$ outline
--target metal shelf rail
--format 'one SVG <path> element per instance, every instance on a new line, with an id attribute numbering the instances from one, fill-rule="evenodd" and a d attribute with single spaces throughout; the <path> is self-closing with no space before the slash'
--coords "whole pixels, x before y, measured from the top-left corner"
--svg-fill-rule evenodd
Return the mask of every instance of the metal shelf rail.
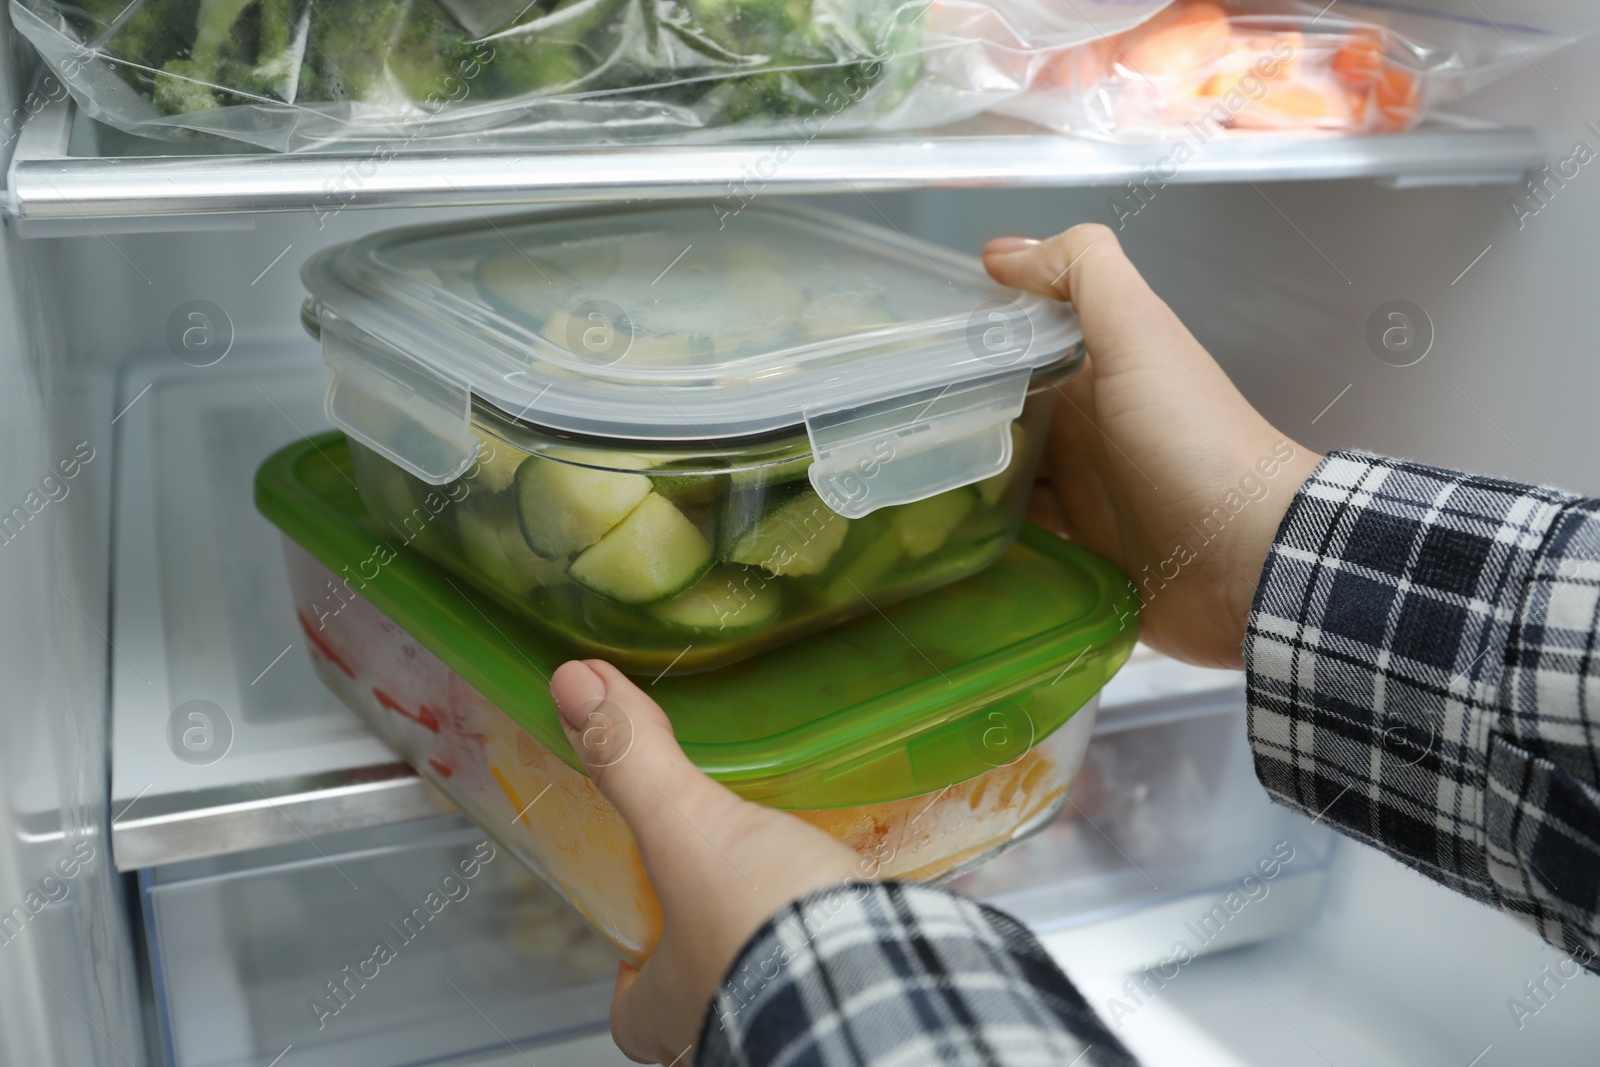
<path id="1" fill-rule="evenodd" d="M 192 148 L 129 140 L 114 154 L 91 154 L 96 142 L 68 101 L 47 106 L 31 119 L 17 140 L 0 205 L 26 237 L 88 231 L 92 225 L 111 221 L 113 229 L 165 230 L 244 222 L 242 213 L 273 211 L 335 212 L 346 208 L 480 206 L 645 198 L 747 197 L 756 193 L 812 193 L 928 187 L 1017 187 L 1114 186 L 1151 179 L 1183 183 L 1373 178 L 1404 186 L 1515 183 L 1548 160 L 1547 144 L 1537 129 L 1439 122 L 1403 135 L 1256 135 L 1211 139 L 1179 166 L 1172 161 L 1175 143 L 1114 144 L 1043 133 L 1012 120 L 987 119 L 924 135 L 821 139 L 786 145 L 776 141 L 554 147 L 529 150 L 365 150 L 294 154 L 195 154 Z"/>

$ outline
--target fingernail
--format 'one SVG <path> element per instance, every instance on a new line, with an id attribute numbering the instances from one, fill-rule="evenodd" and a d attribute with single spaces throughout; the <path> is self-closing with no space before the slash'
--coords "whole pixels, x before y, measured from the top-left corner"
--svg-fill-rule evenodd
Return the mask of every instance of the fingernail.
<path id="1" fill-rule="evenodd" d="M 582 730 L 585 724 L 585 702 L 572 694 L 571 668 L 578 667 L 589 670 L 581 661 L 571 661 L 553 674 L 551 681 L 551 694 L 563 721 L 571 730 Z"/>
<path id="2" fill-rule="evenodd" d="M 1010 254 L 1023 251 L 1040 244 L 1039 240 L 1030 238 L 1018 237 L 1000 237 L 987 242 L 984 248 L 984 254 Z"/>

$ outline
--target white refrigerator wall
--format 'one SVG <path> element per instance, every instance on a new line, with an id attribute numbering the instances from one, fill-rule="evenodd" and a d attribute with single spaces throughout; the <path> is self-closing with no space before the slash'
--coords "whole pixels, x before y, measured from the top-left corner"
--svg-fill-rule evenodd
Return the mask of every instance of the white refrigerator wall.
<path id="1" fill-rule="evenodd" d="M 144 1060 L 132 950 L 121 892 L 105 843 L 106 793 L 108 499 L 113 465 L 110 388 L 102 362 L 68 346 L 59 326 L 85 307 L 64 299 L 57 273 L 61 248 L 21 243 L 9 227 L 0 236 L 0 528 L 0 666 L 6 694 L 0 702 L 0 1064 L 140 1064 Z M 11 60 L 0 88 L 0 114 L 10 114 L 20 101 L 25 64 Z M 0 55 L 16 56 L 8 25 L 0 21 Z"/>
<path id="2" fill-rule="evenodd" d="M 1593 358 L 1600 259 L 1600 163 L 1583 166 L 1516 212 L 1508 188 L 1395 190 L 1360 182 L 1164 188 L 1128 221 L 1122 236 L 1138 264 L 1273 422 L 1308 447 L 1357 446 L 1600 493 L 1600 422 L 1593 414 L 1600 370 Z M 182 303 L 206 299 L 226 312 L 238 346 L 285 339 L 309 346 L 298 323 L 299 265 L 314 250 L 382 227 L 478 213 L 465 208 L 441 212 L 345 212 L 322 223 L 310 213 L 258 217 L 250 229 L 18 242 L 9 229 L 0 243 L 0 281 L 10 300 L 0 324 L 0 504 L 9 511 L 85 441 L 95 456 L 0 552 L 0 668 L 8 685 L 0 710 L 0 907 L 22 904 L 80 840 L 95 857 L 67 882 L 70 894 L 0 948 L 0 1064 L 140 1063 L 132 937 L 105 850 L 105 767 L 107 552 L 112 419 L 131 397 L 112 399 L 110 376 L 132 354 L 167 351 L 169 319 Z M 1560 955 L 1484 909 L 1439 899 L 1363 849 L 1343 847 L 1324 924 L 1289 947 L 1390 1009 L 1371 1035 L 1391 1059 L 1463 1064 L 1506 1025 L 1504 999 Z M 828 198 L 829 204 L 871 220 L 881 212 L 908 232 L 968 249 L 1004 232 L 1043 235 L 1078 221 L 1115 221 L 1109 200 L 1127 190 L 941 191 Z M 1525 72 L 1470 104 L 1482 116 L 1546 127 L 1559 159 L 1580 139 L 1600 153 L 1600 67 L 1600 42 L 1588 41 Z M 1434 337 L 1425 359 L 1404 368 L 1380 359 L 1366 341 L 1369 319 L 1388 301 L 1406 300 L 1424 311 Z M 1593 981 L 1540 1016 L 1541 1035 L 1503 1038 L 1522 1054 L 1490 1062 L 1555 1062 L 1553 1049 L 1578 1049 Z M 1248 1063 L 1322 1062 L 1305 1049 L 1259 1050 L 1240 1039 L 1235 1050 Z M 1379 914 L 1414 918 L 1403 954 Z M 1227 1024 L 1241 1032 L 1273 1022 L 1260 1003 Z M 1262 957 L 1263 973 L 1287 973 L 1282 957 Z M 1192 1013 L 1210 1011 L 1196 991 Z"/>

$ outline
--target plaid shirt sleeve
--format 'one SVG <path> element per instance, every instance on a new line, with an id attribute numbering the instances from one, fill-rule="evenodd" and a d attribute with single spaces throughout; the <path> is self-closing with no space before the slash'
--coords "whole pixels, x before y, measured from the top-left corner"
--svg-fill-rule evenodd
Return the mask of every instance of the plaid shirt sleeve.
<path id="1" fill-rule="evenodd" d="M 1250 740 L 1259 777 L 1274 798 L 1325 820 L 1446 885 L 1511 914 L 1593 971 L 1600 948 L 1600 503 L 1554 491 L 1358 453 L 1335 452 L 1323 462 L 1293 500 L 1268 557 L 1246 636 Z"/>
<path id="2" fill-rule="evenodd" d="M 815 893 L 780 910 L 745 946 L 711 1004 L 698 1044 L 699 1067 L 908 1067 L 925 1064 L 952 1067 L 1134 1067 L 1134 1062 L 1023 924 L 991 908 L 936 889 L 900 883 L 852 884 Z"/>

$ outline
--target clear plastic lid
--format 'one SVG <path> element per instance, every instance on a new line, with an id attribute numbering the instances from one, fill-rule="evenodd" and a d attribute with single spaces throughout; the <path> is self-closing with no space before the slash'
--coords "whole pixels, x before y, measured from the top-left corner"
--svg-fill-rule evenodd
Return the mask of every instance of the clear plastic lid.
<path id="1" fill-rule="evenodd" d="M 874 471 L 873 508 L 915 500 L 995 474 L 1011 459 L 1008 429 L 1037 370 L 1081 362 L 1081 330 L 1070 306 L 996 285 L 975 258 L 910 240 L 899 232 L 804 207 L 752 205 L 739 212 L 700 203 L 665 207 L 593 209 L 385 232 L 319 253 L 303 269 L 309 308 L 333 376 L 327 406 L 331 421 L 420 477 L 439 485 L 467 469 L 478 445 L 468 426 L 474 397 L 519 422 L 590 439 L 687 445 L 806 431 L 814 448 L 813 484 L 847 515 L 848 483 L 861 469 Z"/>

